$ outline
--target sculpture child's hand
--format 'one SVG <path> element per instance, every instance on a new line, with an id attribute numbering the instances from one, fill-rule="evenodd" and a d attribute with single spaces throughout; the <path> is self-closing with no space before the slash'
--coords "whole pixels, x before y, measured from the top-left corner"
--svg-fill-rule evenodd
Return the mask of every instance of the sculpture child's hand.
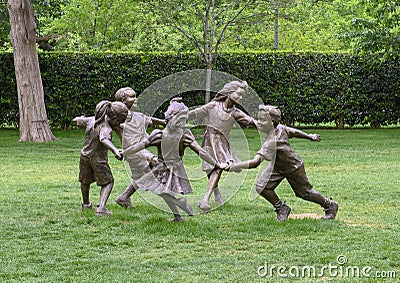
<path id="1" fill-rule="evenodd" d="M 83 115 L 79 116 L 78 116 L 73 119 L 74 122 L 76 122 L 80 120 L 81 119 L 85 118 L 85 116 Z"/>
<path id="2" fill-rule="evenodd" d="M 229 166 L 230 167 L 226 169 L 227 171 L 234 172 L 238 173 L 242 171 L 242 169 L 237 165 L 239 164 L 235 163 L 237 164 L 233 163 Z"/>
<path id="3" fill-rule="evenodd" d="M 122 159 L 123 161 L 123 157 L 122 152 L 123 151 L 119 150 L 115 152 L 114 153 L 115 158 L 121 161 Z"/>
<path id="4" fill-rule="evenodd" d="M 227 166 L 228 168 L 228 163 L 224 162 L 222 163 L 217 163 L 215 166 L 220 169 L 226 170 Z"/>
<path id="5" fill-rule="evenodd" d="M 234 166 L 236 165 L 233 160 L 230 160 L 227 162 L 223 164 L 226 164 L 224 168 L 220 167 L 222 169 L 226 171 L 235 172 L 241 172 L 241 168 L 238 166 Z"/>
<path id="6" fill-rule="evenodd" d="M 80 129 L 86 128 L 87 124 L 89 120 L 88 118 L 83 115 L 79 116 L 78 116 L 73 119 L 73 122 L 75 122 L 78 128 L 82 128 Z"/>
<path id="7" fill-rule="evenodd" d="M 215 166 L 220 169 L 227 170 L 228 170 L 228 169 L 231 165 L 232 163 L 233 165 L 233 160 L 229 160 L 226 162 L 217 163 Z"/>
<path id="8" fill-rule="evenodd" d="M 310 139 L 310 140 L 319 142 L 321 139 L 319 134 L 311 134 L 309 135 Z"/>

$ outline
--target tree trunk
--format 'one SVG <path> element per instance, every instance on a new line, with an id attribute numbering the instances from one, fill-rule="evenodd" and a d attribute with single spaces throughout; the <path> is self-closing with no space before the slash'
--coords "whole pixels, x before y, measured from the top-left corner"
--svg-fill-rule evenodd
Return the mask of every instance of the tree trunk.
<path id="1" fill-rule="evenodd" d="M 210 96 L 211 83 L 211 79 L 212 71 L 210 66 L 207 66 L 206 75 L 206 88 L 205 99 L 205 103 L 207 103 L 209 102 L 211 97 Z"/>
<path id="2" fill-rule="evenodd" d="M 19 107 L 20 123 L 19 125 L 20 137 L 19 141 L 44 142 L 53 141 L 55 138 L 49 126 L 44 101 L 44 94 L 36 46 L 36 25 L 31 0 L 8 0 L 8 8 L 10 20 L 10 39 L 13 49 L 15 70 L 17 86 Z"/>
<path id="3" fill-rule="evenodd" d="M 344 129 L 345 124 L 344 120 L 344 116 L 343 114 L 339 114 L 339 116 L 336 120 L 336 127 L 339 129 Z"/>
<path id="4" fill-rule="evenodd" d="M 279 31 L 279 9 L 278 7 L 279 3 L 275 3 L 274 14 L 275 14 L 274 31 L 274 49 L 278 49 Z"/>
<path id="5" fill-rule="evenodd" d="M 381 126 L 380 122 L 372 121 L 370 123 L 371 128 L 375 129 L 379 129 Z"/>

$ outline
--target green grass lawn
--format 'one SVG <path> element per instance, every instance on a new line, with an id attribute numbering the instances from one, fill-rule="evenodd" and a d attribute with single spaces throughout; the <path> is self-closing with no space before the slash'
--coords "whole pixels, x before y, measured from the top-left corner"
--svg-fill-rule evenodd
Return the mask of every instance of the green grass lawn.
<path id="1" fill-rule="evenodd" d="M 307 173 L 316 190 L 337 200 L 339 204 L 337 219 L 333 221 L 309 218 L 293 219 L 280 223 L 275 221 L 275 212 L 265 200 L 251 193 L 258 170 L 225 174 L 220 187 L 225 196 L 233 196 L 226 204 L 205 215 L 185 216 L 185 223 L 169 223 L 170 214 L 150 204 L 146 199 L 149 192 L 137 194 L 131 197 L 136 209 L 125 210 L 114 203 L 115 197 L 123 191 L 130 181 L 124 163 L 117 161 L 110 153 L 110 162 L 116 182 L 107 206 L 114 214 L 110 217 L 98 217 L 91 211 L 81 213 L 81 193 L 77 177 L 79 169 L 79 156 L 85 132 L 79 130 L 54 132 L 57 138 L 55 142 L 39 144 L 17 142 L 18 130 L 0 129 L 0 233 L 0 281 L 11 282 L 253 282 L 314 282 L 318 281 L 345 282 L 400 282 L 400 221 L 399 204 L 400 128 L 389 128 L 380 130 L 360 129 L 349 130 L 307 129 L 309 133 L 318 132 L 323 140 L 319 143 L 297 139 L 292 140 L 291 145 L 304 160 Z M 294 216 L 324 214 L 319 206 L 295 197 L 285 180 L 277 189 L 278 194 L 290 205 Z M 196 157 L 188 149 L 184 161 L 193 179 L 194 196 L 200 196 L 204 193 L 206 182 Z M 246 130 L 250 158 L 259 149 L 259 143 L 255 130 Z M 98 202 L 99 188 L 93 184 L 90 197 L 94 203 Z"/>

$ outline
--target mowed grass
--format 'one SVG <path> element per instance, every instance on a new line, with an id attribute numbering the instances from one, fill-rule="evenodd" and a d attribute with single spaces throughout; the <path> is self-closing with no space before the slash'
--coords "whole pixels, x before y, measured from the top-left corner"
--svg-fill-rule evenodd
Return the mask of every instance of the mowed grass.
<path id="1" fill-rule="evenodd" d="M 124 163 L 117 161 L 110 153 L 110 163 L 115 179 L 115 185 L 107 206 L 114 214 L 110 217 L 97 217 L 92 211 L 82 212 L 80 186 L 77 180 L 80 151 L 85 133 L 80 130 L 54 132 L 57 138 L 55 142 L 39 144 L 18 142 L 18 130 L 0 129 L 0 193 L 0 281 L 9 282 L 270 282 L 313 282 L 317 281 L 346 282 L 400 282 L 400 221 L 399 206 L 400 128 L 388 128 L 379 130 L 363 129 L 346 130 L 306 129 L 310 133 L 321 133 L 321 143 L 292 138 L 291 145 L 304 160 L 307 173 L 316 190 L 338 201 L 339 209 L 336 221 L 326 221 L 309 217 L 278 223 L 271 205 L 251 192 L 259 170 L 246 170 L 239 174 L 233 173 L 225 174 L 221 187 L 222 192 L 236 192 L 227 204 L 205 215 L 185 216 L 185 223 L 169 223 L 170 214 L 151 205 L 139 193 L 131 197 L 136 209 L 125 210 L 114 203 L 115 197 L 123 191 L 130 181 Z M 285 180 L 277 189 L 277 193 L 290 205 L 294 216 L 323 215 L 322 209 L 317 205 L 295 197 Z M 245 131 L 251 158 L 260 147 L 257 131 L 250 129 Z M 200 162 L 188 149 L 184 160 L 189 172 L 196 171 Z M 206 178 L 199 178 L 192 182 L 195 194 L 201 196 L 205 190 Z M 99 188 L 93 184 L 90 197 L 94 203 L 98 202 Z M 301 274 L 305 267 L 314 267 L 315 273 Z M 239 176 L 244 176 L 240 182 L 234 181 Z M 339 262 L 346 257 L 347 263 Z"/>

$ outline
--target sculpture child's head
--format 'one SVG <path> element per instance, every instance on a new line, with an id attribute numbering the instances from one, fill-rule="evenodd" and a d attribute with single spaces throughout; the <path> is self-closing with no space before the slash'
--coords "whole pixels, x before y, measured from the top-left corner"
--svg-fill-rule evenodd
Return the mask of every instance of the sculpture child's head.
<path id="1" fill-rule="evenodd" d="M 248 85 L 246 81 L 233 81 L 224 85 L 223 89 L 219 91 L 214 99 L 214 100 L 219 101 L 226 101 L 224 100 L 229 99 L 232 101 L 236 104 L 240 103 L 242 99 L 244 94 L 246 93 L 248 89 Z"/>
<path id="2" fill-rule="evenodd" d="M 266 105 L 260 104 L 262 105 L 259 105 L 258 117 L 259 123 L 259 129 L 264 132 L 266 132 L 270 131 L 272 126 L 276 127 L 278 125 L 281 118 L 281 113 L 277 106 Z"/>
<path id="3" fill-rule="evenodd" d="M 114 130 L 119 128 L 120 126 L 125 120 L 128 114 L 128 110 L 127 106 L 123 103 L 119 101 L 112 102 L 108 101 L 102 101 L 96 105 L 95 114 L 95 127 L 102 123 L 107 119 L 107 120 L 110 125 Z"/>
<path id="4" fill-rule="evenodd" d="M 128 108 L 133 110 L 136 109 L 137 105 L 137 102 L 136 93 L 132 88 L 128 87 L 123 87 L 125 88 L 120 88 L 115 94 L 115 99 L 118 101 L 120 101 L 125 104 Z"/>
<path id="5" fill-rule="evenodd" d="M 175 98 L 174 98 L 170 101 L 170 105 L 165 113 L 165 119 L 168 127 L 172 129 L 180 128 L 184 127 L 188 119 L 188 114 L 189 110 L 187 106 L 183 103 L 181 102 L 182 98 L 178 97 Z"/>

